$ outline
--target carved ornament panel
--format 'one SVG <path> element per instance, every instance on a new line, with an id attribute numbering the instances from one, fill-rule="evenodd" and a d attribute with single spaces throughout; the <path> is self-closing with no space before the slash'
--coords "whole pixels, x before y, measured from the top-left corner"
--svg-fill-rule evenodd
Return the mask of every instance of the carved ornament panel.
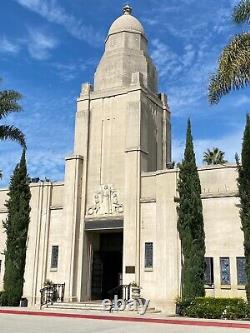
<path id="1" fill-rule="evenodd" d="M 99 190 L 95 193 L 94 198 L 94 204 L 90 207 L 89 207 L 87 211 L 87 215 L 91 216 L 98 215 L 119 215 L 123 213 L 123 204 L 119 203 L 118 198 L 118 191 L 110 184 L 104 184 L 106 185 L 101 185 Z"/>

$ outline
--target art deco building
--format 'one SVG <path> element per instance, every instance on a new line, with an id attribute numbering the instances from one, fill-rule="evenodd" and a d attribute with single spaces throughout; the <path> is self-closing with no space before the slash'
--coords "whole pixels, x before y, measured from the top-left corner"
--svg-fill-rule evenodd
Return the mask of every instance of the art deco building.
<path id="1" fill-rule="evenodd" d="M 46 279 L 65 284 L 65 301 L 73 302 L 86 301 L 106 298 L 109 290 L 119 285 L 135 282 L 142 288 L 141 293 L 143 297 L 151 300 L 151 305 L 163 311 L 173 312 L 176 298 L 181 295 L 181 249 L 177 226 L 176 205 L 178 170 L 166 168 L 171 161 L 171 117 L 166 95 L 158 91 L 158 75 L 157 70 L 148 53 L 148 41 L 142 24 L 132 15 L 130 6 L 126 6 L 122 15 L 110 26 L 105 43 L 105 49 L 95 74 L 93 84 L 83 83 L 77 103 L 74 148 L 73 154 L 65 159 L 65 178 L 63 182 L 40 182 L 31 184 L 31 219 L 28 235 L 24 293 L 31 305 L 40 304 L 40 290 Z M 243 235 L 240 226 L 237 187 L 237 172 L 235 165 L 200 168 L 199 173 L 201 182 L 206 241 L 206 293 L 212 296 L 245 296 L 244 283 Z M 0 289 L 3 281 L 5 236 L 0 228 Z M 3 188 L 0 192 L 0 221 L 6 218 L 5 202 L 8 190 Z"/>

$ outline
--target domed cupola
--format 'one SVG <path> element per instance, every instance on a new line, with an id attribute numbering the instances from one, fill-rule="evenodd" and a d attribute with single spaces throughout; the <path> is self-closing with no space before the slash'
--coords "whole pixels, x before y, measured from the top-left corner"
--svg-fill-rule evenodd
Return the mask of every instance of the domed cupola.
<path id="1" fill-rule="evenodd" d="M 156 70 L 148 54 L 147 45 L 147 41 L 143 26 L 138 19 L 132 16 L 132 8 L 127 4 L 123 9 L 123 15 L 116 19 L 110 27 L 105 43 L 105 51 L 95 73 L 94 88 L 95 91 L 126 87 L 131 86 L 133 74 L 138 72 L 142 74 L 143 85 L 154 93 L 157 93 L 157 75 Z"/>
<path id="2" fill-rule="evenodd" d="M 132 14 L 132 8 L 128 5 L 126 5 L 123 9 L 123 15 L 116 19 L 111 26 L 108 33 L 108 36 L 124 31 L 138 33 L 144 35 L 145 35 L 144 29 L 140 21 L 130 14 Z"/>

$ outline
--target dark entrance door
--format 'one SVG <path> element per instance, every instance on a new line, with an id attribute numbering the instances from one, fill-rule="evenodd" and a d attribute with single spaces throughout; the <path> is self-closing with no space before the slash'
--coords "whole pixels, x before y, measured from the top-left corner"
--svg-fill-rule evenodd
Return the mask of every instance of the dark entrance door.
<path id="1" fill-rule="evenodd" d="M 93 256 L 92 274 L 92 278 L 91 299 L 103 299 L 108 298 L 108 291 L 116 287 L 121 283 L 122 263 L 123 233 L 104 233 L 100 235 L 100 250 L 95 252 Z"/>
<path id="2" fill-rule="evenodd" d="M 92 270 L 92 274 L 91 293 L 91 299 L 93 300 L 100 299 L 100 295 L 102 294 L 102 288 L 103 268 L 103 263 L 99 252 L 94 252 L 93 257 Z"/>

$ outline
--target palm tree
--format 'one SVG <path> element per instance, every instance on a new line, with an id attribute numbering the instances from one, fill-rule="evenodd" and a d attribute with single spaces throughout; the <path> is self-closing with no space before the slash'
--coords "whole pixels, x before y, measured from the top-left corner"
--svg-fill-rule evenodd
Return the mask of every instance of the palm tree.
<path id="1" fill-rule="evenodd" d="M 228 162 L 224 159 L 224 157 L 225 153 L 222 151 L 218 149 L 220 148 L 214 147 L 212 150 L 208 149 L 207 150 L 203 155 L 203 162 L 207 164 L 208 165 L 215 165 L 224 164 Z"/>
<path id="2" fill-rule="evenodd" d="M 4 119 L 8 115 L 13 112 L 20 112 L 22 109 L 18 102 L 23 97 L 19 93 L 13 90 L 4 90 L 0 91 L 0 120 Z M 12 125 L 0 125 L 0 140 L 11 140 L 17 142 L 25 149 L 26 149 L 26 144 L 24 135 L 19 129 Z"/>
<path id="3" fill-rule="evenodd" d="M 214 104 L 218 103 L 221 97 L 233 90 L 239 89 L 249 85 L 250 81 L 250 32 L 244 32 L 233 37 L 229 44 L 224 49 L 219 59 L 217 72 L 213 75 L 210 80 L 208 98 L 210 103 Z M 244 23 L 249 24 L 250 20 L 250 0 L 241 0 L 239 4 L 235 8 L 233 14 L 233 19 L 236 24 L 240 24 Z"/>

